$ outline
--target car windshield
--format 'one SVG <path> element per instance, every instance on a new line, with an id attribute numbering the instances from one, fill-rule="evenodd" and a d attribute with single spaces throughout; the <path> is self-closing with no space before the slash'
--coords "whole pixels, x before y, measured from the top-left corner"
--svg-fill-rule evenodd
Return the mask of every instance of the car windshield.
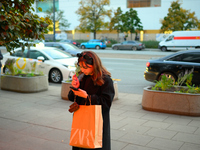
<path id="1" fill-rule="evenodd" d="M 43 49 L 43 51 L 53 59 L 60 59 L 71 58 L 71 56 L 65 52 L 61 50 L 55 48 L 53 49 Z"/>
<path id="2" fill-rule="evenodd" d="M 78 50 L 78 47 L 72 44 L 63 44 L 63 47 L 65 47 L 65 49 L 72 50 Z"/>

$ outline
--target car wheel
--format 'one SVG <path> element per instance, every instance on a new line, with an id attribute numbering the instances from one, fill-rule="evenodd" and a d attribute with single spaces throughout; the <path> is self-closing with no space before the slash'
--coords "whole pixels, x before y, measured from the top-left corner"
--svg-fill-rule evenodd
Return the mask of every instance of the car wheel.
<path id="1" fill-rule="evenodd" d="M 52 69 L 50 72 L 49 76 L 49 80 L 52 82 L 57 83 L 61 83 L 62 79 L 62 75 L 60 71 L 61 70 L 56 69 Z"/>
<path id="2" fill-rule="evenodd" d="M 167 51 L 167 47 L 163 46 L 162 48 L 161 46 L 161 51 Z"/>
<path id="3" fill-rule="evenodd" d="M 113 47 L 114 50 L 118 50 L 118 47 L 116 46 Z"/>
<path id="4" fill-rule="evenodd" d="M 100 45 L 99 47 L 98 45 L 94 48 L 99 49 L 100 49 Z"/>
<path id="5" fill-rule="evenodd" d="M 174 80 L 175 82 L 177 79 L 176 75 L 172 74 L 174 73 L 166 72 L 164 72 L 160 74 L 158 78 L 158 81 L 162 80 L 161 79 L 162 74 L 163 75 L 167 76 L 167 78 L 170 78 Z"/>
<path id="6" fill-rule="evenodd" d="M 80 47 L 83 49 L 85 49 L 85 46 L 83 45 Z"/>
<path id="7" fill-rule="evenodd" d="M 136 50 L 137 50 L 136 46 L 133 46 L 131 49 L 135 51 Z"/>

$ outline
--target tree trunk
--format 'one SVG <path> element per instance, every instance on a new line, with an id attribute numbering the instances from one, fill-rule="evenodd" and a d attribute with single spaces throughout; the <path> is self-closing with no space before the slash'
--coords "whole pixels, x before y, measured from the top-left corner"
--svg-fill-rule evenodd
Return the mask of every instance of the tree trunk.
<path id="1" fill-rule="evenodd" d="M 119 33 L 118 31 L 117 38 L 118 43 L 119 41 Z"/>
<path id="2" fill-rule="evenodd" d="M 131 41 L 132 39 L 132 32 L 131 34 Z"/>
<path id="3" fill-rule="evenodd" d="M 94 39 L 96 39 L 96 31 L 93 32 L 94 36 Z"/>

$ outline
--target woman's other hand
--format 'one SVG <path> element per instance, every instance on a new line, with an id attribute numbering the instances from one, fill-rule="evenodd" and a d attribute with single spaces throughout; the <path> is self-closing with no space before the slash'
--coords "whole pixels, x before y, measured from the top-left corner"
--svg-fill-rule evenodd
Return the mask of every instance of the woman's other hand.
<path id="1" fill-rule="evenodd" d="M 76 95 L 80 97 L 87 98 L 88 95 L 87 92 L 79 88 L 80 89 L 76 90 L 71 89 L 74 93 Z"/>

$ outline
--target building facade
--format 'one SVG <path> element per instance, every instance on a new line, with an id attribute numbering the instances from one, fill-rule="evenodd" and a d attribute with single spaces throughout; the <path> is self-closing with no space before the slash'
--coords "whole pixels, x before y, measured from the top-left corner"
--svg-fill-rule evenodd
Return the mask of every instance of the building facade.
<path id="1" fill-rule="evenodd" d="M 143 32 L 143 40 L 155 40 L 156 36 L 156 34 L 159 34 L 159 31 L 161 27 L 162 26 L 161 21 L 167 14 L 171 4 L 171 3 L 176 0 L 110 0 L 110 6 L 106 8 L 110 9 L 115 10 L 120 6 L 123 13 L 129 10 L 129 8 L 132 8 L 137 11 L 138 15 L 141 20 L 143 27 L 144 31 Z M 55 0 L 56 5 L 55 5 L 58 10 L 63 10 L 65 18 L 67 19 L 69 23 L 71 23 L 70 27 L 68 29 L 68 38 L 82 39 L 83 38 L 90 39 L 92 35 L 92 34 L 88 33 L 82 34 L 82 36 L 78 33 L 75 32 L 72 36 L 70 32 L 74 30 L 79 24 L 78 16 L 75 12 L 77 11 L 80 6 L 79 4 L 80 0 Z M 200 0 L 179 0 L 183 9 L 190 10 L 190 12 L 195 12 L 195 16 L 199 19 L 200 19 L 200 10 L 199 8 L 200 4 Z M 53 0 L 47 0 L 47 2 L 46 3 L 42 2 L 36 2 L 35 7 L 40 7 L 44 9 L 42 10 L 46 10 L 53 6 Z M 104 36 L 111 37 L 116 37 L 116 33 L 104 31 L 105 32 L 97 33 L 97 38 Z M 40 16 L 44 16 L 45 14 L 46 13 L 40 12 L 36 12 Z M 123 32 L 120 36 L 121 37 L 123 36 Z"/>

